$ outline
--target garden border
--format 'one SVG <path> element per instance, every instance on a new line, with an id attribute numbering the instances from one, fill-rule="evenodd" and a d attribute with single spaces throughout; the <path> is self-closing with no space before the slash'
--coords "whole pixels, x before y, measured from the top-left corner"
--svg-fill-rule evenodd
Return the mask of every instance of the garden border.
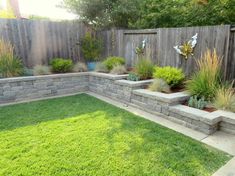
<path id="1" fill-rule="evenodd" d="M 89 72 L 84 72 L 82 73 L 74 73 L 37 76 L 12 78 L 0 79 L 0 105 L 8 103 L 15 103 L 25 101 L 29 101 L 40 98 L 47 98 L 56 96 L 60 96 L 82 92 L 86 92 L 90 91 L 110 98 L 129 105 L 135 106 L 145 111 L 160 115 L 167 119 L 204 133 L 207 134 L 211 134 L 218 130 L 233 134 L 235 134 L 235 113 L 218 110 L 210 113 L 197 109 L 182 105 L 180 104 L 189 98 L 189 95 L 185 92 L 167 94 L 158 92 L 154 92 L 144 89 L 154 80 L 134 81 L 126 80 L 127 75 L 115 75 L 103 73 Z"/>

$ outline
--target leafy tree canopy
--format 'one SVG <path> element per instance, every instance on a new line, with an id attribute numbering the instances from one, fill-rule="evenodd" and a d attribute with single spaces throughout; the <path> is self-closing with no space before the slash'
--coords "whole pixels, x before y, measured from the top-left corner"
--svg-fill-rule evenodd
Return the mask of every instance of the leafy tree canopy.
<path id="1" fill-rule="evenodd" d="M 80 18 L 86 22 L 94 25 L 100 27 L 111 27 L 134 28 L 146 28 L 169 27 L 191 26 L 210 25 L 231 24 L 235 24 L 235 0 L 63 0 L 64 4 L 64 7 L 79 15 Z"/>

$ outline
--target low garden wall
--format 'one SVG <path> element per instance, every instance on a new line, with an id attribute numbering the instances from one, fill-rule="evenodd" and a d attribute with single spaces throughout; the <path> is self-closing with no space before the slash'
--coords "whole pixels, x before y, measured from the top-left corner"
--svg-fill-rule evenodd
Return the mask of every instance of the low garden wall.
<path id="1" fill-rule="evenodd" d="M 88 86 L 89 82 L 88 77 L 88 73 L 70 73 L 68 74 L 60 74 L 41 76 L 20 77 L 12 78 L 0 79 L 0 104 L 6 103 L 10 103 L 40 98 L 49 97 L 63 95 L 75 93 L 83 91 L 88 91 Z"/>
<path id="2" fill-rule="evenodd" d="M 183 105 L 180 104 L 189 98 L 189 96 L 186 92 L 173 93 L 167 94 L 158 92 L 154 92 L 144 89 L 154 80 L 136 81 L 132 81 L 126 80 L 127 75 L 115 75 L 91 72 L 83 73 L 75 73 L 40 76 L 22 77 L 16 78 L 0 79 L 0 104 L 10 103 L 41 98 L 72 94 L 74 93 L 90 91 L 125 103 L 153 113 L 161 115 L 165 118 L 202 132 L 207 134 L 211 134 L 217 130 L 221 130 L 230 133 L 235 134 L 235 113 L 217 110 L 213 112 L 208 112 Z"/>
<path id="3" fill-rule="evenodd" d="M 132 90 L 143 88 L 148 85 L 152 82 L 152 80 L 138 81 L 133 81 L 125 80 L 127 77 L 127 75 L 115 75 L 100 73 L 90 73 L 89 80 L 89 90 L 92 92 L 97 93 L 101 95 L 106 96 L 119 101 L 129 103 L 131 100 Z"/>

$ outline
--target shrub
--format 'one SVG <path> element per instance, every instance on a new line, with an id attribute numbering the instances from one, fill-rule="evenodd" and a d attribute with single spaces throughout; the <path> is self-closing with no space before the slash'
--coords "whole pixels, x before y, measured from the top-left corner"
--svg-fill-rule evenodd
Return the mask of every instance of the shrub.
<path id="1" fill-rule="evenodd" d="M 97 63 L 96 66 L 95 71 L 98 72 L 108 73 L 109 71 L 105 65 L 104 63 Z"/>
<path id="2" fill-rule="evenodd" d="M 33 76 L 34 75 L 33 70 L 34 69 L 30 69 L 26 67 L 23 69 L 23 75 L 26 76 Z"/>
<path id="3" fill-rule="evenodd" d="M 119 75 L 127 73 L 127 71 L 125 67 L 126 66 L 121 65 L 118 65 L 114 66 L 110 73 L 113 74 Z"/>
<path id="4" fill-rule="evenodd" d="M 170 87 L 164 80 L 160 79 L 155 79 L 153 83 L 150 84 L 148 89 L 152 91 L 163 92 L 169 93 L 170 91 Z"/>
<path id="5" fill-rule="evenodd" d="M 73 68 L 73 71 L 76 72 L 86 72 L 87 71 L 87 67 L 85 63 L 79 62 L 75 64 Z"/>
<path id="6" fill-rule="evenodd" d="M 143 80 L 147 79 L 152 78 L 154 69 L 154 66 L 152 62 L 150 61 L 152 60 L 142 58 L 142 59 L 139 60 L 135 66 L 135 71 L 137 75 L 138 75 L 141 80 Z"/>
<path id="7" fill-rule="evenodd" d="M 215 100 L 214 98 L 214 103 L 213 103 L 215 107 L 219 109 L 226 110 L 230 111 L 235 112 L 235 93 L 233 87 L 232 89 L 232 85 L 231 87 L 222 86 L 216 91 Z"/>
<path id="8" fill-rule="evenodd" d="M 111 56 L 113 57 L 109 57 L 104 61 L 103 62 L 103 63 L 107 68 L 110 72 L 113 68 L 114 67 L 118 65 L 124 65 L 125 63 L 125 59 L 121 57 Z"/>
<path id="9" fill-rule="evenodd" d="M 217 88 L 219 87 L 220 75 L 221 62 L 222 60 L 221 58 L 217 56 L 215 49 L 212 53 L 210 50 L 207 50 L 203 56 L 199 61 L 197 61 L 198 72 L 195 73 L 189 81 L 187 81 L 186 87 L 189 92 L 193 95 L 197 95 L 199 97 L 205 97 L 205 99 L 209 101 L 213 99 L 215 96 Z"/>
<path id="10" fill-rule="evenodd" d="M 174 67 L 167 66 L 165 67 L 156 67 L 154 73 L 154 78 L 162 79 L 167 82 L 166 83 L 172 87 L 176 87 L 180 85 L 183 81 L 185 78 L 185 76 L 182 70 L 183 69 L 179 69 Z"/>
<path id="11" fill-rule="evenodd" d="M 193 107 L 199 109 L 204 109 L 207 104 L 207 102 L 206 102 L 204 97 L 200 98 L 197 97 L 197 96 L 194 96 L 190 97 L 188 104 L 189 107 Z"/>
<path id="12" fill-rule="evenodd" d="M 127 79 L 127 80 L 134 81 L 139 81 L 140 80 L 139 76 L 135 73 L 131 72 L 133 73 L 129 73 Z"/>
<path id="13" fill-rule="evenodd" d="M 93 37 L 91 34 L 92 33 L 86 33 L 85 37 L 82 39 L 81 44 L 81 49 L 85 59 L 89 61 L 93 61 L 98 60 L 98 59 L 103 48 L 101 39 Z"/>
<path id="14" fill-rule="evenodd" d="M 37 76 L 38 75 L 47 75 L 51 74 L 50 68 L 48 66 L 42 65 L 36 65 L 33 69 L 33 74 Z"/>
<path id="15" fill-rule="evenodd" d="M 52 71 L 56 73 L 66 73 L 72 71 L 73 65 L 73 63 L 71 59 L 64 59 L 60 58 L 56 58 L 51 61 Z"/>
<path id="16" fill-rule="evenodd" d="M 2 38 L 0 41 L 0 77 L 10 77 L 19 76 L 23 74 L 23 65 L 21 61 L 22 60 L 20 60 L 14 56 L 13 49 L 13 47 L 10 42 L 4 41 Z"/>

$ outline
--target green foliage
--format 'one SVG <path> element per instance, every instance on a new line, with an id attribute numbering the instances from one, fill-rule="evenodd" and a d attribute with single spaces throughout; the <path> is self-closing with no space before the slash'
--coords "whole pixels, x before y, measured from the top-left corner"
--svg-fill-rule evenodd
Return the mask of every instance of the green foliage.
<path id="1" fill-rule="evenodd" d="M 138 28 L 148 28 L 171 27 L 194 26 L 212 25 L 231 24 L 235 23 L 235 0 L 205 0 L 205 2 L 202 0 L 157 0 L 109 0 L 64 0 L 64 7 L 79 15 L 82 20 L 97 27 L 109 27 Z"/>
<path id="2" fill-rule="evenodd" d="M 96 64 L 95 72 L 96 71 L 97 72 L 108 73 L 109 71 L 104 63 L 100 62 Z"/>
<path id="3" fill-rule="evenodd" d="M 206 102 L 204 97 L 200 98 L 196 96 L 191 96 L 193 97 L 190 97 L 188 104 L 189 107 L 191 107 L 199 109 L 204 109 L 206 107 L 207 103 L 208 102 Z"/>
<path id="4" fill-rule="evenodd" d="M 0 39 L 0 77 L 10 77 L 19 76 L 23 74 L 23 65 L 21 61 L 21 60 L 14 56 L 13 47 L 10 42 L 6 41 L 5 41 L 2 39 Z"/>
<path id="5" fill-rule="evenodd" d="M 235 112 L 235 91 L 232 86 L 232 83 L 231 86 L 221 86 L 221 87 L 217 89 L 215 96 L 214 103 L 213 103 L 215 107 L 219 109 L 226 110 L 230 111 Z"/>
<path id="6" fill-rule="evenodd" d="M 33 70 L 34 69 L 30 69 L 26 67 L 24 67 L 23 70 L 23 76 L 33 76 L 34 75 Z"/>
<path id="7" fill-rule="evenodd" d="M 141 17 L 134 23 L 131 26 L 135 28 L 147 28 L 170 27 L 195 26 L 211 25 L 230 24 L 235 24 L 235 17 L 234 19 L 235 11 L 235 1 L 231 0 L 210 0 L 206 3 L 202 3 L 198 0 L 173 0 L 175 1 L 163 0 L 159 1 L 153 0 L 143 0 L 139 14 Z"/>
<path id="8" fill-rule="evenodd" d="M 191 78 L 191 79 L 186 82 L 186 87 L 188 91 L 189 91 L 191 95 L 196 95 L 199 97 L 204 97 L 209 101 L 213 99 L 215 95 L 217 89 L 219 85 L 219 82 L 217 81 L 210 81 L 211 77 L 209 76 L 207 72 L 203 71 L 201 71 L 199 72 L 194 74 Z"/>
<path id="9" fill-rule="evenodd" d="M 23 175 L 32 176 L 36 175 L 51 176 L 110 176 L 121 176 L 125 175 L 142 176 L 146 175 L 153 176 L 194 176 L 207 176 L 211 175 L 222 166 L 228 162 L 232 157 L 225 153 L 203 144 L 200 142 L 150 121 L 131 113 L 90 96 L 83 94 L 66 97 L 21 104 L 10 106 L 0 107 L 0 161 L 1 165 L 0 170 L 0 175 L 5 176 L 18 176 Z"/>
<path id="10" fill-rule="evenodd" d="M 103 63 L 107 68 L 110 72 L 115 66 L 120 65 L 124 65 L 125 63 L 125 59 L 121 57 L 114 56 L 110 56 L 112 57 L 108 57 L 104 62 L 103 60 Z"/>
<path id="11" fill-rule="evenodd" d="M 140 80 L 139 76 L 135 73 L 132 72 L 128 74 L 127 80 L 134 81 L 139 81 Z"/>
<path id="12" fill-rule="evenodd" d="M 87 71 L 87 67 L 85 63 L 79 62 L 75 64 L 73 68 L 73 72 L 86 72 Z"/>
<path id="13" fill-rule="evenodd" d="M 143 80 L 147 79 L 152 78 L 154 69 L 154 65 L 150 59 L 141 58 L 137 63 L 136 65 L 135 63 L 135 71 L 137 75 L 138 75 L 141 80 Z"/>
<path id="14" fill-rule="evenodd" d="M 138 16 L 140 8 L 139 5 L 142 0 L 78 0 L 80 1 L 74 0 L 63 0 L 63 3 L 64 2 L 62 6 L 68 9 L 79 16 L 80 19 L 89 24 L 91 24 L 95 27 L 112 27 L 116 26 L 125 28 L 128 27 L 129 23 L 133 23 L 137 20 L 139 16 Z"/>
<path id="15" fill-rule="evenodd" d="M 154 79 L 153 83 L 150 84 L 148 88 L 148 89 L 152 91 L 163 92 L 168 93 L 172 92 L 170 90 L 170 86 L 162 79 Z"/>
<path id="16" fill-rule="evenodd" d="M 214 99 L 216 92 L 216 91 L 220 84 L 220 73 L 222 57 L 221 59 L 217 54 L 215 50 L 213 52 L 209 50 L 207 50 L 204 54 L 201 59 L 197 61 L 198 71 L 193 75 L 191 79 L 187 81 L 186 87 L 189 92 L 193 95 L 197 95 L 199 97 L 203 97 L 208 101 L 210 101 Z"/>
<path id="17" fill-rule="evenodd" d="M 99 60 L 99 58 L 103 48 L 103 41 L 102 43 L 101 39 L 91 35 L 92 34 L 88 32 L 82 40 L 81 43 L 81 49 L 85 59 L 88 61 L 95 61 Z"/>
<path id="18" fill-rule="evenodd" d="M 127 73 L 127 71 L 124 65 L 118 65 L 114 66 L 110 73 L 113 74 L 119 75 Z"/>
<path id="19" fill-rule="evenodd" d="M 180 85 L 181 83 L 182 85 L 182 83 L 185 78 L 185 76 L 182 70 L 183 69 L 179 69 L 174 67 L 167 66 L 165 67 L 156 67 L 154 73 L 154 78 L 157 78 L 165 80 L 167 84 L 171 86 L 172 87 L 176 87 Z"/>
<path id="20" fill-rule="evenodd" d="M 55 58 L 51 61 L 51 63 L 52 71 L 56 73 L 64 73 L 71 72 L 73 67 L 73 63 L 71 59 Z"/>
<path id="21" fill-rule="evenodd" d="M 13 57 L 14 58 L 10 58 L 7 56 L 3 57 L 1 57 L 0 60 L 0 77 L 12 77 L 19 76 L 23 74 L 23 65 L 20 59 Z"/>
<path id="22" fill-rule="evenodd" d="M 11 18 L 16 18 L 16 17 L 10 4 L 10 1 L 9 0 L 5 0 L 6 2 L 6 7 L 7 5 L 6 9 L 1 9 L 1 6 L 0 9 L 0 18 L 8 18 L 13 19 Z"/>
<path id="23" fill-rule="evenodd" d="M 40 75 L 47 75 L 51 74 L 50 67 L 49 67 L 45 65 L 36 65 L 33 69 L 33 73 L 35 76 Z"/>

